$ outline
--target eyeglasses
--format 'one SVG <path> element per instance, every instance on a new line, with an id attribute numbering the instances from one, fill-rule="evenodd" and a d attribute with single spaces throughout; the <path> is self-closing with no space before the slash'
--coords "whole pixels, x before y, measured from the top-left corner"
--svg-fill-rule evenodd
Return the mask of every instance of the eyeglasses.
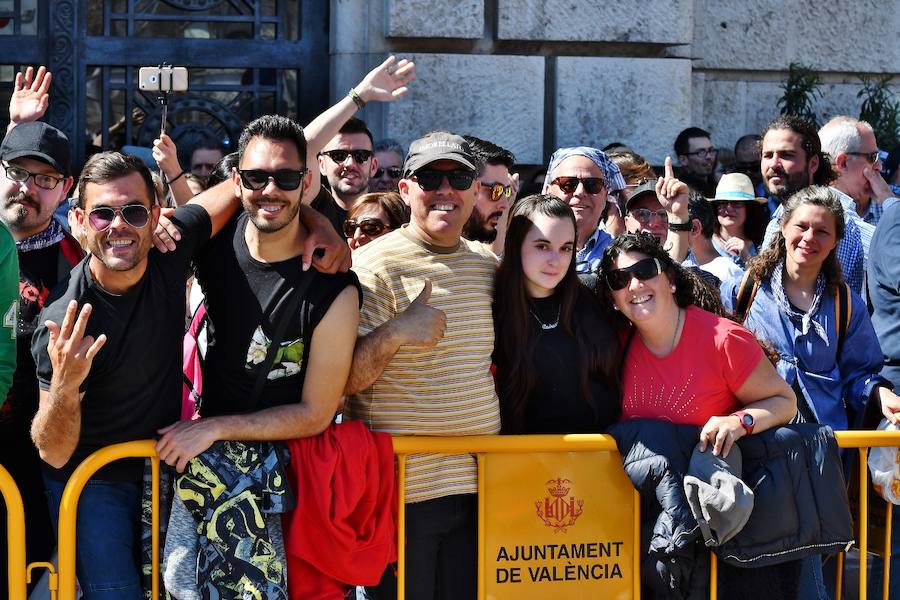
<path id="1" fill-rule="evenodd" d="M 43 189 L 50 190 L 54 189 L 57 185 L 65 180 L 65 177 L 57 177 L 45 174 L 33 173 L 19 166 L 3 163 L 7 178 L 18 183 L 25 183 L 31 176 L 35 185 Z"/>
<path id="2" fill-rule="evenodd" d="M 374 176 L 377 179 L 383 177 L 386 172 L 388 177 L 392 179 L 399 179 L 402 174 L 401 168 L 397 167 L 390 167 L 386 169 L 380 168 L 376 169 Z"/>
<path id="3" fill-rule="evenodd" d="M 342 229 L 345 237 L 349 238 L 353 237 L 358 227 L 364 235 L 371 237 L 380 235 L 386 229 L 392 228 L 376 218 L 365 218 L 358 221 L 354 219 L 347 219 L 342 222 Z"/>
<path id="4" fill-rule="evenodd" d="M 116 216 L 120 216 L 127 224 L 134 228 L 139 229 L 145 227 L 149 221 L 150 209 L 140 204 L 131 204 L 120 207 L 99 207 L 90 211 L 88 217 L 89 222 L 94 230 L 100 232 L 104 231 L 110 227 Z"/>
<path id="5" fill-rule="evenodd" d="M 590 194 L 599 194 L 606 186 L 605 181 L 601 178 L 592 177 L 588 178 L 581 178 L 573 176 L 560 176 L 551 181 L 551 184 L 558 186 L 565 194 L 573 194 L 577 189 L 580 182 L 583 186 L 585 191 Z"/>
<path id="6" fill-rule="evenodd" d="M 509 185 L 504 185 L 498 182 L 490 183 L 482 182 L 482 190 L 488 190 L 492 201 L 496 202 L 505 197 L 507 199 L 511 197 L 512 187 Z"/>
<path id="7" fill-rule="evenodd" d="M 270 178 L 272 179 L 277 187 L 282 190 L 289 191 L 295 190 L 301 185 L 303 176 L 309 171 L 306 169 L 295 170 L 289 169 L 284 169 L 276 171 L 269 171 L 258 169 L 237 169 L 244 187 L 251 190 L 260 190 L 266 187 Z"/>
<path id="8" fill-rule="evenodd" d="M 373 156 L 373 152 L 369 150 L 359 149 L 354 150 L 330 150 L 321 152 L 321 154 L 328 155 L 334 162 L 341 163 L 345 162 L 348 156 L 352 156 L 354 161 L 360 164 L 366 162 Z"/>
<path id="9" fill-rule="evenodd" d="M 648 258 L 639 261 L 627 267 L 610 271 L 605 274 L 606 282 L 611 291 L 617 291 L 626 287 L 631 283 L 632 277 L 636 277 L 639 281 L 645 281 L 657 276 L 663 271 L 662 267 L 658 259 L 654 258 Z"/>
<path id="10" fill-rule="evenodd" d="M 424 191 L 429 192 L 437 190 L 440 186 L 445 177 L 452 188 L 459 191 L 462 191 L 470 189 L 475 179 L 476 175 L 473 171 L 461 170 L 444 171 L 434 170 L 419 170 L 410 178 L 417 182 L 420 188 Z"/>
<path id="11" fill-rule="evenodd" d="M 854 156 L 858 156 L 864 158 L 869 164 L 874 164 L 880 160 L 879 151 L 878 150 L 871 152 L 846 152 L 846 154 Z"/>
<path id="12" fill-rule="evenodd" d="M 632 209 L 628 212 L 632 217 L 642 224 L 647 224 L 654 220 L 667 222 L 668 220 L 667 214 L 665 210 L 652 211 L 644 208 L 639 208 L 637 209 Z"/>
<path id="13" fill-rule="evenodd" d="M 691 152 L 686 153 L 687 156 L 696 156 L 701 159 L 705 159 L 709 157 L 716 157 L 718 152 L 717 148 L 706 148 Z"/>

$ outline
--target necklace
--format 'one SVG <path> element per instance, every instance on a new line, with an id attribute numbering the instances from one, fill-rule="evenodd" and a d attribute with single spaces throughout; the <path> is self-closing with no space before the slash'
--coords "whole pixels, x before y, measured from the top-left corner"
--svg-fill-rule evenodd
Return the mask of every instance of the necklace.
<path id="1" fill-rule="evenodd" d="M 554 329 L 558 326 L 560 318 L 561 312 L 561 304 L 558 308 L 555 322 L 549 323 L 544 323 L 532 309 L 529 309 L 532 315 L 540 325 L 543 330 L 550 330 Z"/>

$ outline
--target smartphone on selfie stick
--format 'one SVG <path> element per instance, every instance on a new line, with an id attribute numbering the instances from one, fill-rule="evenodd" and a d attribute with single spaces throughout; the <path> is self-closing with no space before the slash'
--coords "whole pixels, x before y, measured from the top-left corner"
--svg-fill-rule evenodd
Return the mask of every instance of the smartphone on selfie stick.
<path id="1" fill-rule="evenodd" d="M 186 67 L 175 67 L 164 63 L 156 67 L 140 67 L 139 72 L 139 90 L 155 91 L 159 94 L 158 98 L 163 108 L 161 126 L 161 134 L 165 134 L 169 96 L 170 92 L 184 92 L 188 90 L 188 73 Z"/>

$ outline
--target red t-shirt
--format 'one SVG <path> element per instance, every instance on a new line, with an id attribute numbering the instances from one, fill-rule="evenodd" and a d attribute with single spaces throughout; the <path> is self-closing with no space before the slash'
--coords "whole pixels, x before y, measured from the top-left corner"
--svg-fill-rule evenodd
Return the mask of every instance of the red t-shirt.
<path id="1" fill-rule="evenodd" d="M 704 425 L 710 417 L 731 414 L 742 406 L 734 395 L 765 356 L 753 334 L 740 325 L 690 305 L 686 310 L 682 334 L 674 350 L 663 358 L 656 357 L 648 350 L 640 336 L 635 334 L 625 360 L 622 383 L 623 403 L 622 419 L 641 418 L 663 419 L 678 424 Z"/>

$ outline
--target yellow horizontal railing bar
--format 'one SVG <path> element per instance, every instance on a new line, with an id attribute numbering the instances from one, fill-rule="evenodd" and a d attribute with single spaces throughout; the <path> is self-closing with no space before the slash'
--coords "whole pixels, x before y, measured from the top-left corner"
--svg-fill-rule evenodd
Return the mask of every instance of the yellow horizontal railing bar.
<path id="1" fill-rule="evenodd" d="M 0 492 L 7 508 L 7 549 L 8 589 L 10 600 L 25 600 L 27 588 L 26 583 L 26 562 L 24 507 L 20 491 L 8 471 L 0 464 Z"/>
<path id="2" fill-rule="evenodd" d="M 566 435 L 489 435 L 452 437 L 430 436 L 393 436 L 394 453 L 400 455 L 423 453 L 504 453 L 594 451 L 618 451 L 613 437 L 605 434 L 568 434 Z"/>
<path id="3" fill-rule="evenodd" d="M 838 443 L 841 448 L 862 448 L 885 447 L 900 446 L 900 431 L 867 431 L 850 430 L 846 431 L 835 431 L 835 437 Z"/>
<path id="4" fill-rule="evenodd" d="M 158 496 L 159 462 L 155 448 L 156 442 L 152 440 L 141 440 L 112 445 L 101 449 L 88 456 L 76 469 L 70 477 L 64 490 L 61 500 L 59 519 L 58 555 L 59 579 L 59 600 L 75 600 L 75 582 L 76 526 L 78 502 L 82 491 L 90 478 L 101 468 L 107 464 L 125 458 L 150 458 L 153 472 L 152 515 L 152 598 L 158 598 L 158 532 L 159 528 L 158 515 L 159 500 Z"/>

